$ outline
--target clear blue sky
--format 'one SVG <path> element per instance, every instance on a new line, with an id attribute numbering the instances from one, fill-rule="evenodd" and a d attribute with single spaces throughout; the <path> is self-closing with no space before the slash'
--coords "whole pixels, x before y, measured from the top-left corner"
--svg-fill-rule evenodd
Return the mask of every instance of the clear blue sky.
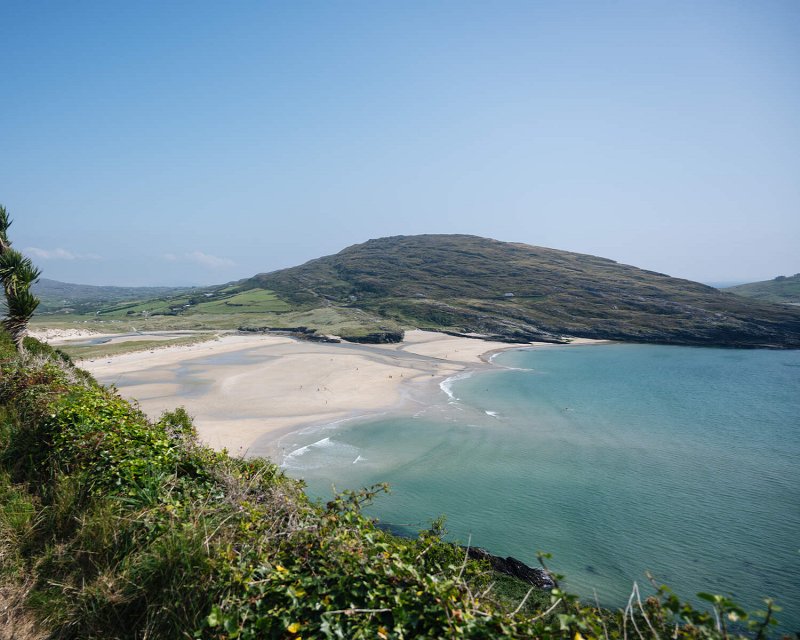
<path id="1" fill-rule="evenodd" d="M 800 1 L 755 1 L 421 2 L 198 2 L 50 2 L 0 1 L 0 199 L 16 220 L 11 234 L 16 247 L 27 250 L 50 278 L 90 284 L 212 284 L 293 265 L 378 236 L 425 233 L 467 233 L 600 255 L 638 266 L 703 281 L 763 279 L 800 271 Z"/>

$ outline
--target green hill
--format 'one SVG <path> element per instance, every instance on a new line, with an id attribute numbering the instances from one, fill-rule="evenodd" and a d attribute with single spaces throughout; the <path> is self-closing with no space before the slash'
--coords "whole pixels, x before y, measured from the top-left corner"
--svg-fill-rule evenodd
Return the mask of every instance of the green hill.
<path id="1" fill-rule="evenodd" d="M 51 312 L 91 313 L 103 307 L 123 301 L 128 302 L 134 300 L 148 300 L 153 298 L 174 296 L 190 289 L 189 287 L 125 287 L 84 285 L 61 282 L 41 277 L 38 282 L 33 285 L 33 292 L 41 300 L 39 312 Z"/>
<path id="2" fill-rule="evenodd" d="M 604 258 L 465 235 L 425 235 L 382 238 L 349 247 L 334 255 L 317 259 L 297 267 L 259 275 L 240 285 L 271 290 L 295 307 L 310 308 L 320 307 L 357 308 L 400 325 L 497 335 L 514 340 L 558 340 L 564 335 L 594 338 L 695 345 L 800 347 L 800 311 L 744 299 L 698 283 L 624 265 Z"/>
<path id="3" fill-rule="evenodd" d="M 460 333 L 476 333 L 516 343 L 537 340 L 560 342 L 567 336 L 672 344 L 786 348 L 800 348 L 800 309 L 744 298 L 698 283 L 617 263 L 605 258 L 466 235 L 421 235 L 383 238 L 365 242 L 296 267 L 263 274 L 225 285 L 174 292 L 159 292 L 157 297 L 95 301 L 83 315 L 42 315 L 35 323 L 79 322 L 102 330 L 207 329 L 311 328 L 320 334 L 333 334 L 354 341 L 399 341 L 404 329 L 413 327 Z"/>
<path id="4" fill-rule="evenodd" d="M 734 294 L 767 302 L 800 305 L 800 273 L 790 276 L 779 276 L 771 280 L 745 284 L 729 287 L 723 290 Z"/>

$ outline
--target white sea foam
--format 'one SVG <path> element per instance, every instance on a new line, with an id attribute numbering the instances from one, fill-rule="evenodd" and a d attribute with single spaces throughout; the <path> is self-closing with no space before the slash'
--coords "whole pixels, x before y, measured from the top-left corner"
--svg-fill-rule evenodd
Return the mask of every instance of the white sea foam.
<path id="1" fill-rule="evenodd" d="M 335 443 L 330 440 L 330 437 L 326 437 L 310 445 L 311 447 L 326 448 L 335 446 Z"/>
<path id="2" fill-rule="evenodd" d="M 442 381 L 439 385 L 441 389 L 449 398 L 450 405 L 458 402 L 459 398 L 455 396 L 452 390 L 453 383 L 466 379 L 472 376 L 473 371 L 466 371 L 450 377 Z"/>
<path id="3" fill-rule="evenodd" d="M 330 446 L 331 442 L 329 436 L 313 443 L 301 447 L 287 454 L 284 459 L 284 465 L 290 460 L 293 460 L 302 456 L 309 452 L 313 447 L 323 447 Z"/>
<path id="4" fill-rule="evenodd" d="M 367 460 L 360 455 L 358 455 L 352 464 L 355 464 L 359 462 L 360 461 L 365 461 Z"/>
<path id="5" fill-rule="evenodd" d="M 534 371 L 534 369 L 521 367 L 514 367 L 502 364 L 496 363 L 495 358 L 505 352 L 497 352 L 489 357 L 488 362 L 492 364 L 497 367 L 507 370 L 514 371 Z"/>
<path id="6" fill-rule="evenodd" d="M 358 448 L 351 445 L 335 441 L 328 436 L 312 443 L 293 450 L 284 457 L 281 465 L 283 468 L 300 469 L 310 469 L 325 466 L 337 458 L 349 459 L 356 455 L 356 462 L 360 456 Z"/>
<path id="7" fill-rule="evenodd" d="M 495 411 L 485 410 L 484 413 L 489 416 L 495 418 L 499 418 L 499 416 L 498 412 Z"/>
<path id="8" fill-rule="evenodd" d="M 296 432 L 298 434 L 304 435 L 316 432 L 336 429 L 346 423 L 368 417 L 378 417 L 384 414 L 380 413 L 377 413 L 375 414 L 362 414 L 350 416 L 333 421 L 320 424 L 316 424 L 303 428 Z"/>

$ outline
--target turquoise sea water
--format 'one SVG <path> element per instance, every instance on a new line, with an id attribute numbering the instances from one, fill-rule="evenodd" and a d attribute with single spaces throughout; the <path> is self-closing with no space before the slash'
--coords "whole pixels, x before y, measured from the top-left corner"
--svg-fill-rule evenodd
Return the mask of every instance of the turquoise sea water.
<path id="1" fill-rule="evenodd" d="M 418 413 L 312 429 L 286 437 L 284 466 L 291 475 L 305 478 L 312 493 L 327 498 L 333 483 L 339 490 L 389 481 L 393 494 L 377 501 L 370 512 L 385 522 L 414 532 L 442 513 L 452 537 L 535 564 L 537 549 L 553 553 L 553 568 L 567 575 L 567 588 L 607 605 L 624 606 L 634 580 L 644 587 L 646 570 L 687 599 L 699 591 L 732 594 L 749 609 L 760 608 L 762 597 L 774 596 L 784 608 L 782 629 L 800 630 L 800 482 L 797 463 L 800 452 L 800 352 L 733 350 L 636 345 L 576 346 L 507 351 L 494 358 L 495 369 L 448 381 L 440 395 Z"/>

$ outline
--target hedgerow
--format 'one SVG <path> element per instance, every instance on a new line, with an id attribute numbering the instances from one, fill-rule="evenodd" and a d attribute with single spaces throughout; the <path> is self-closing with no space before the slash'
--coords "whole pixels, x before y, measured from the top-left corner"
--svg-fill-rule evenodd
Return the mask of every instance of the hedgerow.
<path id="1" fill-rule="evenodd" d="M 414 539 L 399 538 L 381 530 L 361 509 L 386 488 L 382 486 L 340 494 L 325 505 L 309 501 L 300 482 L 289 479 L 268 459 L 235 459 L 199 444 L 188 414 L 180 408 L 151 422 L 138 408 L 43 347 L 18 356 L 0 336 L 0 638 L 289 638 L 567 638 L 726 638 L 747 632 L 762 639 L 773 622 L 774 606 L 750 620 L 736 604 L 720 596 L 704 594 L 711 611 L 697 611 L 664 588 L 643 601 L 634 597 L 626 610 L 614 612 L 586 604 L 559 588 L 511 600 L 486 565 L 468 559 L 463 549 L 443 541 L 439 524 Z"/>

